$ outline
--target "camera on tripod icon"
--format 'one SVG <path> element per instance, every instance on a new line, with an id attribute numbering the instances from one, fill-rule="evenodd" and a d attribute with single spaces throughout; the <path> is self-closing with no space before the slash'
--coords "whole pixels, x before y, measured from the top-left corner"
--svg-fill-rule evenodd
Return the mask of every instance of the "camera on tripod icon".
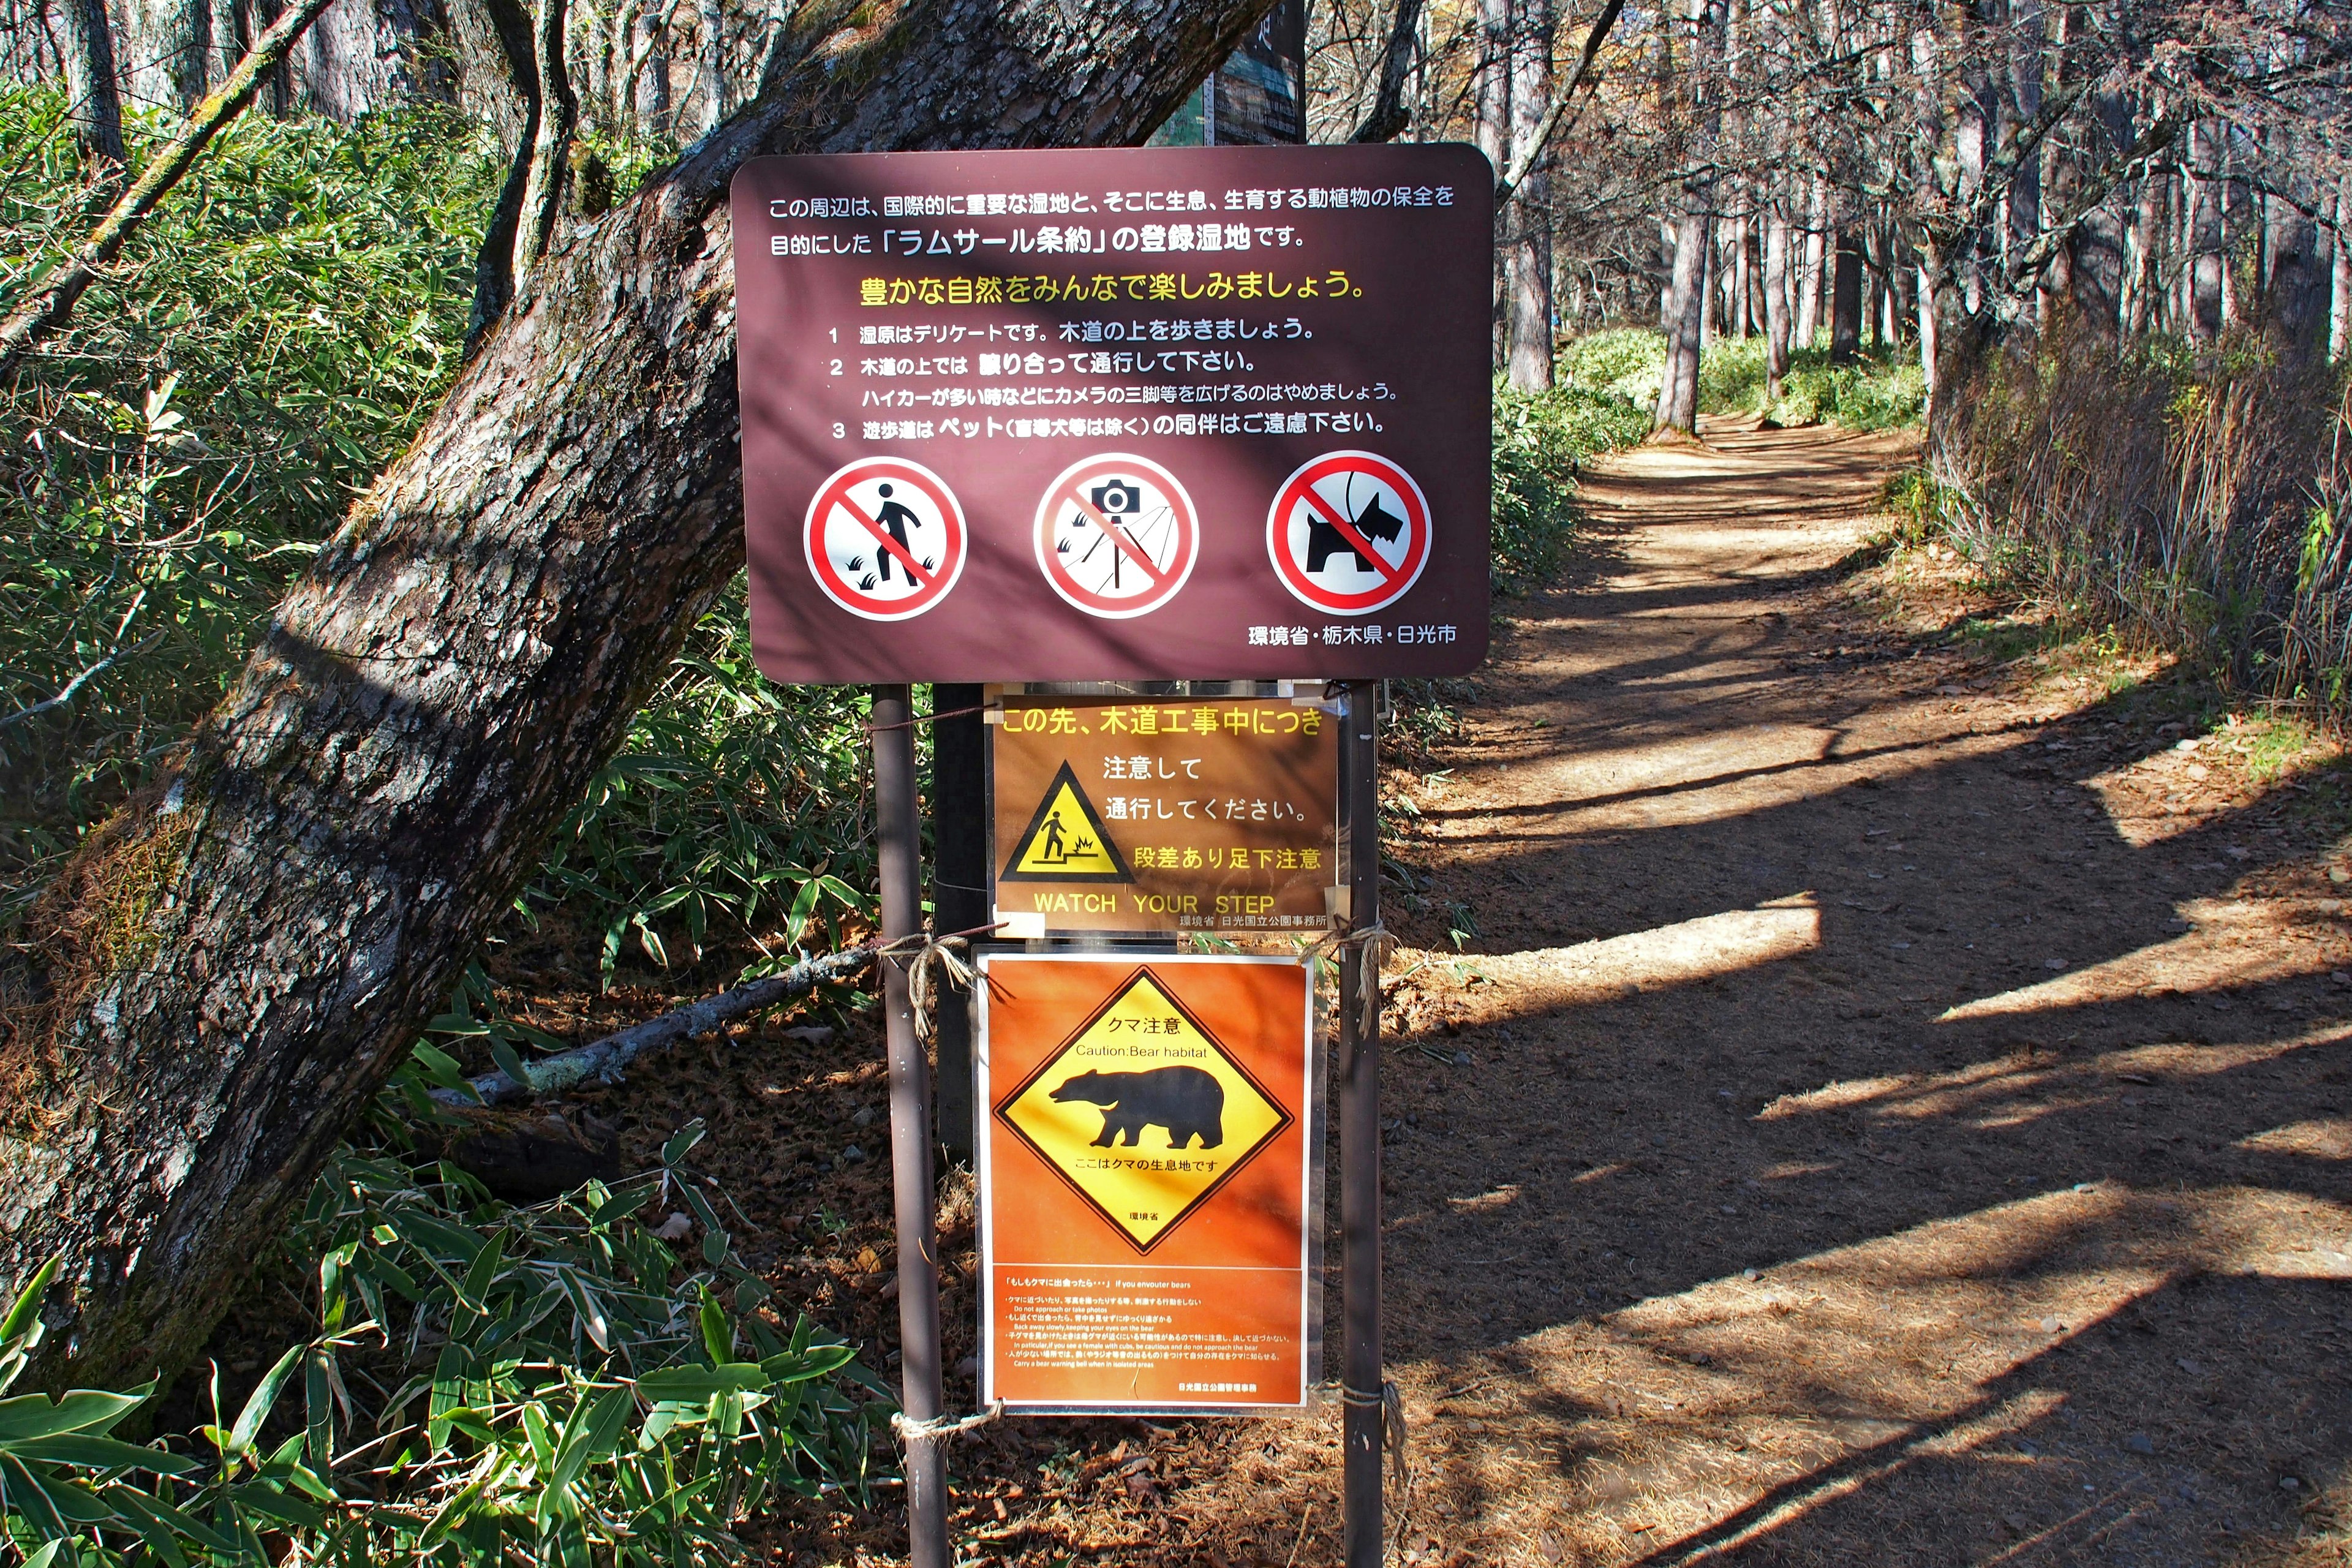
<path id="1" fill-rule="evenodd" d="M 1134 482 L 1122 479 L 1113 479 L 1095 487 L 1090 492 L 1090 500 L 1095 510 L 1108 517 L 1137 512 L 1140 510 L 1142 498 L 1139 488 Z"/>

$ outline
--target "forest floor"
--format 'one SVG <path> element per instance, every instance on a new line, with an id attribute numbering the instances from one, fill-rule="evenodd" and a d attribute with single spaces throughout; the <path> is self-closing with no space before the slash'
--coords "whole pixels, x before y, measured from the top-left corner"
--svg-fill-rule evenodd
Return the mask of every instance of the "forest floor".
<path id="1" fill-rule="evenodd" d="M 2352 779 L 2336 748 L 2095 641 L 2056 642 L 2031 612 L 1993 602 L 1940 547 L 1896 546 L 1876 500 L 1907 438 L 1713 424 L 1703 445 L 1613 458 L 1585 490 L 1600 526 L 1579 580 L 1513 606 L 1454 734 L 1394 780 L 1402 859 L 1426 886 L 1391 973 L 1385 1085 L 1386 1347 L 1412 1433 L 1390 1561 L 1410 1564 L 2352 1563 Z M 1296 1421 L 1002 1421 L 953 1449 L 960 1562 L 1325 1568 L 1339 1562 L 1337 1405 Z M 889 1363 L 896 1333 L 878 1041 L 790 1039 L 779 1022 L 649 1063 L 594 1100 L 636 1156 L 688 1113 L 710 1118 L 709 1160 L 753 1222 L 744 1247 L 781 1290 Z M 894 1493 L 872 1514 L 809 1508 L 753 1532 L 775 1562 L 882 1563 L 904 1549 Z M 969 1198 L 943 1220 L 950 1363 L 971 1351 Z M 967 1367 L 950 1384 L 951 1407 L 975 1397 Z M 1457 952 L 1445 910 L 1475 925 Z"/>

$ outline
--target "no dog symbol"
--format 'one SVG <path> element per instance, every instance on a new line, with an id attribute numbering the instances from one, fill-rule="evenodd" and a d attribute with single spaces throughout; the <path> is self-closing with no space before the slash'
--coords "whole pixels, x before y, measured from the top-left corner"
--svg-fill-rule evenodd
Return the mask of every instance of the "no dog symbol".
<path id="1" fill-rule="evenodd" d="M 1416 482 L 1398 465 L 1367 451 L 1337 451 L 1318 457 L 1294 472 L 1277 491 L 1268 520 L 1268 550 L 1278 576 L 1291 595 L 1315 609 L 1339 616 L 1365 615 L 1385 607 L 1404 595 L 1418 578 L 1431 553 L 1431 522 L 1428 505 Z"/>
<path id="2" fill-rule="evenodd" d="M 1125 618 L 1141 615 L 1162 605 L 1181 588 L 1198 557 L 1199 524 L 1191 499 L 1171 474 L 1155 463 L 1128 455 L 1108 454 L 1086 459 L 1064 471 L 1046 489 L 1036 518 L 1035 552 L 1047 581 L 1066 602 L 1098 618 Z"/>
<path id="3" fill-rule="evenodd" d="M 919 464 L 895 458 L 870 458 L 850 464 L 828 478 L 810 503 L 804 525 L 804 548 L 814 577 L 829 598 L 853 615 L 877 621 L 902 620 L 923 614 L 945 597 L 961 573 L 968 547 L 966 523 L 955 498 L 939 476 Z"/>

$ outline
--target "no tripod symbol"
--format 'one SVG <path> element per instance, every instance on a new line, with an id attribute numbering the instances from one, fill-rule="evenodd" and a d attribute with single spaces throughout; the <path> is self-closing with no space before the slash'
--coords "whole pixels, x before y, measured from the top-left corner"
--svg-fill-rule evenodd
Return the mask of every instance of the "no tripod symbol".
<path id="1" fill-rule="evenodd" d="M 1055 479 L 1041 500 L 1036 521 L 1036 551 L 1041 569 L 1056 594 L 1072 605 L 1097 617 L 1122 618 L 1141 615 L 1166 603 L 1184 585 L 1198 555 L 1198 522 L 1191 499 L 1169 470 L 1145 459 L 1123 454 L 1106 454 L 1076 463 Z"/>

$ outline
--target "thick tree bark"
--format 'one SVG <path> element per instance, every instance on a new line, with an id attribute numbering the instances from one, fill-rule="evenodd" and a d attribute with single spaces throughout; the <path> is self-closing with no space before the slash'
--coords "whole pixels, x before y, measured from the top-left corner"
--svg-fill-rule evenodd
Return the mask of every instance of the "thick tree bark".
<path id="1" fill-rule="evenodd" d="M 1864 257 L 1857 231 L 1849 226 L 1837 231 L 1832 281 L 1832 338 L 1828 358 L 1832 364 L 1849 363 L 1859 351 L 1863 320 Z"/>
<path id="2" fill-rule="evenodd" d="M 292 62 L 293 97 L 298 104 L 317 114 L 348 123 L 367 113 L 416 99 L 448 100 L 455 97 L 457 86 L 444 48 L 449 20 L 439 0 L 339 0 L 321 16 Z"/>
<path id="3" fill-rule="evenodd" d="M 1767 215 L 1763 262 L 1763 282 L 1767 371 L 1766 402 L 1769 405 L 1780 400 L 1790 355 L 1790 315 L 1789 305 L 1790 226 L 1781 211 L 1776 205 Z"/>
<path id="4" fill-rule="evenodd" d="M 47 906 L 35 952 L 45 967 L 9 1010 L 0 1154 L 0 1294 L 13 1293 L 47 1258 L 62 1255 L 56 1355 L 42 1375 L 114 1385 L 190 1356 L 341 1133 L 394 1068 L 535 861 L 546 834 L 621 742 L 631 715 L 742 560 L 729 181 L 748 157 L 772 152 L 1139 142 L 1266 10 L 1265 0 L 913 0 L 863 7 L 784 81 L 603 219 L 559 243 L 410 448 L 373 487 L 273 616 L 252 659 L 166 784 L 98 834 Z"/>
<path id="5" fill-rule="evenodd" d="M 62 29 L 61 44 L 77 142 L 96 182 L 101 188 L 118 180 L 126 161 L 121 127 L 121 112 L 110 26 L 104 0 L 58 0 Z"/>

